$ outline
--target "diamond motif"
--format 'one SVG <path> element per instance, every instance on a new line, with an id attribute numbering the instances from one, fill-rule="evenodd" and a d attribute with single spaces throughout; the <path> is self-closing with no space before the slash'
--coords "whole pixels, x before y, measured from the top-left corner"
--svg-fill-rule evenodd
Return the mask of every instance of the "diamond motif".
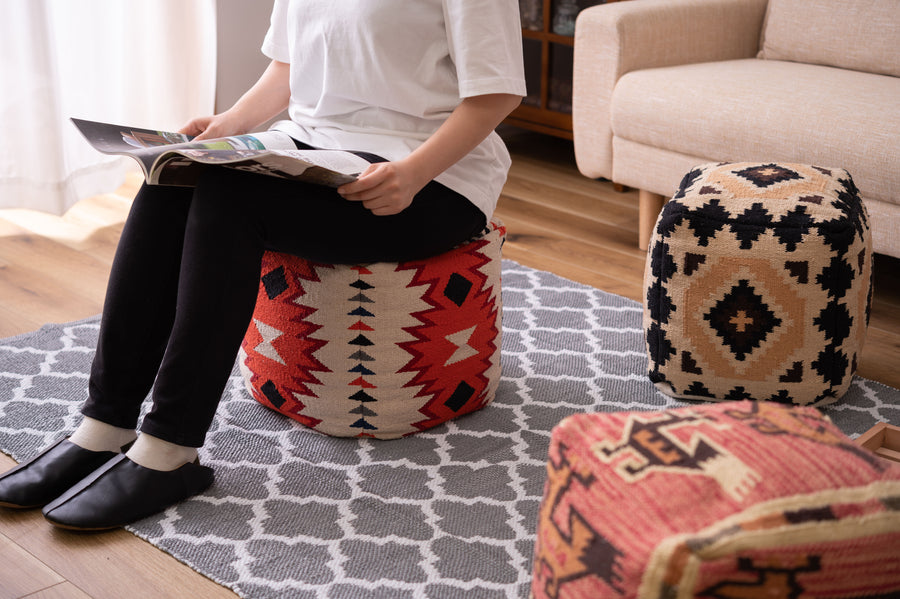
<path id="1" fill-rule="evenodd" d="M 277 386 L 270 380 L 265 383 L 261 386 L 261 390 L 266 397 L 271 403 L 271 404 L 277 408 L 283 405 L 286 400 L 278 391 Z"/>
<path id="2" fill-rule="evenodd" d="M 450 277 L 448 282 L 444 290 L 444 296 L 457 305 L 461 306 L 467 297 L 473 285 L 468 279 L 457 273 L 453 273 Z"/>
<path id="3" fill-rule="evenodd" d="M 684 338 L 689 340 L 691 355 L 707 377 L 737 378 L 741 381 L 764 381 L 771 371 L 771 365 L 789 364 L 795 352 L 807 343 L 809 331 L 805 324 L 806 308 L 799 295 L 799 286 L 794 284 L 776 284 L 772 281 L 788 281 L 784 269 L 776 268 L 766 260 L 740 257 L 708 257 L 707 264 L 687 281 L 691 283 L 673 301 L 697 307 L 684 313 Z M 763 306 L 771 312 L 767 317 L 774 326 L 771 331 L 758 335 L 758 344 L 735 348 L 744 352 L 742 359 L 738 359 L 721 332 L 711 325 L 711 315 L 722 309 L 727 298 L 740 294 L 742 288 L 745 295 L 758 296 L 745 306 L 738 305 L 733 313 L 722 312 L 723 318 L 718 324 L 734 342 L 732 331 L 740 338 L 750 339 L 750 325 L 746 320 L 753 317 L 752 302 Z M 763 319 L 759 319 L 755 325 L 762 326 Z M 736 309 L 744 309 L 743 315 L 737 313 Z M 752 281 L 742 285 L 741 281 Z"/>
<path id="4" fill-rule="evenodd" d="M 733 173 L 749 181 L 758 187 L 765 188 L 778 183 L 791 180 L 802 179 L 801 175 L 795 171 L 787 168 L 781 165 L 773 164 L 764 164 L 743 169 Z"/>
<path id="5" fill-rule="evenodd" d="M 267 295 L 270 300 L 275 298 L 288 289 L 288 285 L 285 276 L 284 266 L 280 266 L 260 277 Z"/>
<path id="6" fill-rule="evenodd" d="M 717 302 L 714 306 L 704 317 L 738 360 L 743 360 L 764 341 L 769 334 L 781 325 L 781 320 L 772 311 L 761 296 L 756 293 L 747 280 L 740 280 L 738 285 L 733 286 L 729 292 Z"/>
<path id="7" fill-rule="evenodd" d="M 473 387 L 464 381 L 461 381 L 448 399 L 446 400 L 445 405 L 451 409 L 457 411 L 462 408 L 471 397 L 475 390 Z"/>

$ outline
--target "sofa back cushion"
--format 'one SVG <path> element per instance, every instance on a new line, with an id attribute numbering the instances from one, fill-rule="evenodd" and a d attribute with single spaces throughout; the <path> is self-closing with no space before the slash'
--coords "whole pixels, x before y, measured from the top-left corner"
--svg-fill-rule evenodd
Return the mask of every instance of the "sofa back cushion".
<path id="1" fill-rule="evenodd" d="M 770 0 L 762 33 L 759 58 L 800 62 L 824 65 L 900 77 L 900 2 L 896 0 Z"/>

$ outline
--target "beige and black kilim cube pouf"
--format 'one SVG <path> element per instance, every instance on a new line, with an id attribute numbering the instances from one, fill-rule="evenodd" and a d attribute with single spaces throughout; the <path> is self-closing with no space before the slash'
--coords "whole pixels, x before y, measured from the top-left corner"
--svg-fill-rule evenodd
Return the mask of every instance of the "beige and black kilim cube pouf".
<path id="1" fill-rule="evenodd" d="M 767 400 L 805 405 L 824 405 L 838 400 L 848 389 L 865 339 L 871 295 L 871 240 L 866 212 L 850 175 L 845 170 L 796 164 L 721 163 L 702 165 L 690 171 L 659 216 L 651 243 L 645 275 L 646 288 L 644 321 L 651 379 L 662 392 L 680 398 L 715 400 Z"/>
<path id="2" fill-rule="evenodd" d="M 482 408 L 493 400 L 500 376 L 501 304 L 501 248 L 507 229 L 495 218 L 481 236 L 442 255 L 415 261 L 358 265 L 319 264 L 288 254 L 269 252 L 264 255 L 260 288 L 253 320 L 243 341 L 240 363 L 247 387 L 257 401 L 318 431 L 336 436 L 390 439 L 412 434 Z"/>

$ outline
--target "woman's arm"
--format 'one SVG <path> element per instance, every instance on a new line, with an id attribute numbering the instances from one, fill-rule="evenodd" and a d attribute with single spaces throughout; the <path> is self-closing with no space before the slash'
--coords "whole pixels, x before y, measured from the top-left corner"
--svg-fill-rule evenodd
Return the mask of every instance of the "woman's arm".
<path id="1" fill-rule="evenodd" d="M 486 138 L 521 101 L 521 97 L 508 94 L 489 94 L 465 98 L 431 137 L 407 157 L 398 161 L 374 164 L 364 171 L 356 181 L 340 187 L 337 191 L 348 200 L 359 201 L 376 215 L 386 215 L 397 214 L 409 206 L 416 193 L 435 177 L 465 156 Z"/>
<path id="2" fill-rule="evenodd" d="M 198 140 L 236 135 L 249 132 L 282 112 L 288 105 L 290 97 L 290 64 L 273 60 L 255 84 L 228 110 L 217 115 L 194 118 L 178 132 L 190 135 L 196 135 Z"/>

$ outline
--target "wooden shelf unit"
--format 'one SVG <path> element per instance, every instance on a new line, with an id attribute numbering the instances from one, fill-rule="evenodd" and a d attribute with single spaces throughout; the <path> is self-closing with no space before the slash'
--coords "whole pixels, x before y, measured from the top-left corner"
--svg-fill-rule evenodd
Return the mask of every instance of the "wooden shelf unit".
<path id="1" fill-rule="evenodd" d="M 573 127 L 571 109 L 574 48 L 574 36 L 557 34 L 552 31 L 555 6 L 558 0 L 537 0 L 542 2 L 542 8 L 540 28 L 523 27 L 522 32 L 526 82 L 528 94 L 521 105 L 505 120 L 507 124 L 571 140 Z M 600 0 L 576 0 L 580 10 L 605 2 Z M 611 2 L 621 0 L 605 0 Z"/>

